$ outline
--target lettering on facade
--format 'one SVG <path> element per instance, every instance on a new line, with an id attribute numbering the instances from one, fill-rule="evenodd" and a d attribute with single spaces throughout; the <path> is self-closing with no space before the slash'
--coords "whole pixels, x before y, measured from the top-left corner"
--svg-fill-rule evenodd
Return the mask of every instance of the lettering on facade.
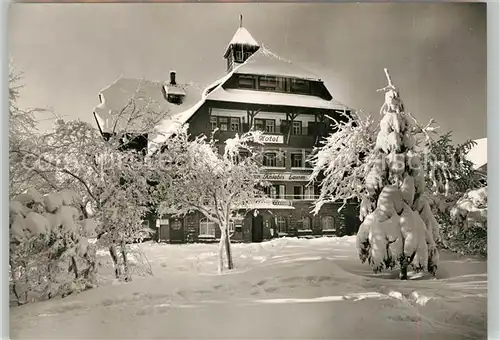
<path id="1" fill-rule="evenodd" d="M 262 174 L 262 179 L 266 181 L 308 181 L 309 179 L 309 174 L 303 174 L 281 173 L 264 173 L 266 174 Z"/>
<path id="2" fill-rule="evenodd" d="M 270 144 L 283 144 L 284 142 L 284 136 L 282 135 L 275 135 L 263 134 L 259 136 L 259 141 L 263 143 Z"/>

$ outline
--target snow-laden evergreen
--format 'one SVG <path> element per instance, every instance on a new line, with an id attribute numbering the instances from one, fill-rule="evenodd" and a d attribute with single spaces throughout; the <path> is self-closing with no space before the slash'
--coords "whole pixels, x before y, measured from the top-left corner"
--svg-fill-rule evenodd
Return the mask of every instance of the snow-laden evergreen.
<path id="1" fill-rule="evenodd" d="M 389 85 L 382 89 L 385 93 L 385 100 L 380 110 L 382 117 L 377 128 L 370 116 L 364 118 L 356 113 L 332 118 L 335 132 L 328 136 L 313 158 L 314 169 L 310 180 L 321 179 L 321 187 L 319 199 L 315 203 L 313 212 L 317 213 L 325 203 L 343 201 L 356 200 L 360 201 L 360 218 L 363 222 L 359 229 L 357 245 L 361 262 L 367 261 L 376 272 L 401 264 L 401 277 L 406 278 L 407 268 L 410 264 L 418 270 L 425 270 L 435 274 L 438 261 L 438 253 L 435 242 L 439 234 L 439 226 L 431 211 L 426 194 L 426 175 L 420 156 L 430 140 L 429 134 L 434 131 L 433 120 L 425 127 L 419 125 L 409 113 L 405 112 L 403 103 L 386 70 Z"/>
<path id="2" fill-rule="evenodd" d="M 426 270 L 435 275 L 438 263 L 438 252 L 435 241 L 438 234 L 438 225 L 430 209 L 429 203 L 425 195 L 425 174 L 416 146 L 412 123 L 405 111 L 402 100 L 397 89 L 393 84 L 387 70 L 385 70 L 389 85 L 383 89 L 385 93 L 385 100 L 380 111 L 382 117 L 375 147 L 377 156 L 370 165 L 370 170 L 365 181 L 366 193 L 362 201 L 363 210 L 360 217 L 363 221 L 358 232 L 357 246 L 361 262 L 368 261 L 375 271 L 394 267 L 398 262 L 401 268 L 400 279 L 407 279 L 407 268 L 410 264 L 417 270 Z"/>

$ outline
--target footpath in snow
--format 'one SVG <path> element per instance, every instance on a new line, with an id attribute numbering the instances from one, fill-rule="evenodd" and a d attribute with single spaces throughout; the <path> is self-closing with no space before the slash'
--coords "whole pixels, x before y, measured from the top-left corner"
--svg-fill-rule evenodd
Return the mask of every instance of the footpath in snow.
<path id="1" fill-rule="evenodd" d="M 445 252 L 441 252 L 441 262 L 436 278 L 414 275 L 407 281 L 398 281 L 396 272 L 373 274 L 368 266 L 360 264 L 356 254 L 354 237 L 337 238 L 301 239 L 284 238 L 258 244 L 233 244 L 233 255 L 236 268 L 221 275 L 217 274 L 217 244 L 168 245 L 151 242 L 132 246 L 140 249 L 146 256 L 155 276 L 135 277 L 133 282 L 124 284 L 114 282 L 110 258 L 105 252 L 101 253 L 101 287 L 63 299 L 16 307 L 11 310 L 11 338 L 196 338 L 331 338 L 371 338 L 400 339 L 410 336 L 423 339 L 486 339 L 486 260 L 461 257 Z M 145 262 L 139 256 L 135 262 Z"/>

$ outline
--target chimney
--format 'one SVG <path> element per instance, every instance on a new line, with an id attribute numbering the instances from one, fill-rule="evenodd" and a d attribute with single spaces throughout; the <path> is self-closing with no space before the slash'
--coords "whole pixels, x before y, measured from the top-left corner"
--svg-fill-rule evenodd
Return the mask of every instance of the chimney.
<path id="1" fill-rule="evenodd" d="M 171 71 L 170 74 L 170 84 L 172 85 L 176 85 L 176 73 L 175 71 Z"/>

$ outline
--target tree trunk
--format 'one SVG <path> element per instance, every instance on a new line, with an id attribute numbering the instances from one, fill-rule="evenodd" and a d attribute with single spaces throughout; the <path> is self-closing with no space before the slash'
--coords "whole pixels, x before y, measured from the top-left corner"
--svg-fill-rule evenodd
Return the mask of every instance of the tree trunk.
<path id="1" fill-rule="evenodd" d="M 218 272 L 221 273 L 222 273 L 224 265 L 223 258 L 224 252 L 225 240 L 224 231 L 222 231 L 220 240 L 219 245 L 219 263 Z"/>
<path id="2" fill-rule="evenodd" d="M 85 259 L 87 263 L 87 267 L 85 271 L 83 273 L 83 277 L 84 277 L 89 288 L 93 287 L 95 286 L 97 282 L 97 277 L 96 279 L 97 274 L 96 257 L 96 250 L 94 246 L 89 246 L 86 253 L 85 252 L 84 259 Z"/>
<path id="3" fill-rule="evenodd" d="M 115 245 L 111 245 L 109 248 L 111 258 L 112 258 L 115 269 L 115 275 L 116 279 L 119 279 L 121 275 L 121 272 L 120 267 L 118 261 L 118 256 L 117 251 Z"/>
<path id="4" fill-rule="evenodd" d="M 77 264 L 75 256 L 72 256 L 71 259 L 72 268 L 75 276 L 75 279 L 78 279 L 79 277 L 78 267 Z"/>
<path id="5" fill-rule="evenodd" d="M 121 252 L 124 268 L 125 276 L 125 280 L 126 282 L 130 282 L 132 279 L 130 275 L 129 274 L 129 268 L 127 259 L 126 246 L 125 242 L 122 241 L 121 244 Z"/>
<path id="6" fill-rule="evenodd" d="M 230 239 L 229 236 L 229 231 L 227 227 L 226 226 L 225 239 L 225 243 L 226 253 L 228 264 L 228 270 L 230 270 L 234 268 L 232 256 Z"/>
<path id="7" fill-rule="evenodd" d="M 407 257 L 403 254 L 402 256 L 401 254 L 400 267 L 400 279 L 402 280 L 406 280 L 408 279 L 407 272 L 409 262 Z"/>

